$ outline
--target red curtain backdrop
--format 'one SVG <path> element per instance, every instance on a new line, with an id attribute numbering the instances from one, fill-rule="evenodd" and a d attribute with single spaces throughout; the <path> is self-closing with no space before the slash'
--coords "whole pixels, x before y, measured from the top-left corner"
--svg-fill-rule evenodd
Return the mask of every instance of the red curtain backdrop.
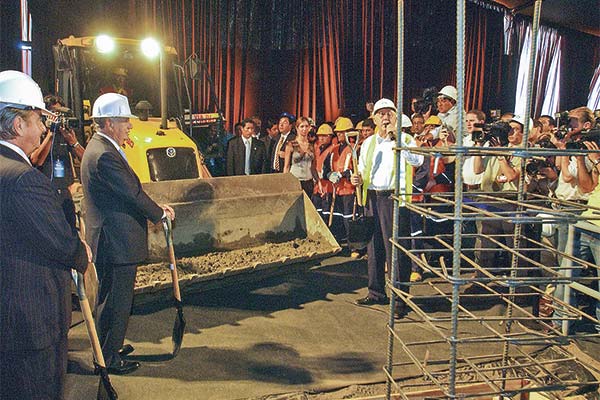
<path id="1" fill-rule="evenodd" d="M 194 53 L 204 63 L 213 80 L 218 104 L 214 104 L 211 88 L 205 76 L 194 82 L 192 89 L 195 111 L 211 111 L 218 107 L 224 112 L 229 130 L 241 118 L 256 114 L 264 118 L 276 116 L 285 111 L 313 117 L 318 121 L 333 120 L 340 114 L 351 116 L 356 120 L 365 116 L 364 102 L 385 96 L 394 99 L 396 92 L 396 24 L 397 2 L 393 0 L 149 0 L 99 0 L 91 4 L 57 0 L 57 6 L 49 8 L 40 0 L 30 0 L 34 24 L 33 73 L 45 91 L 53 91 L 51 46 L 57 39 L 71 35 L 82 36 L 106 33 L 121 37 L 142 38 L 152 34 L 178 49 L 181 64 Z M 424 88 L 434 86 L 438 88 L 455 82 L 455 8 L 452 2 L 440 0 L 407 0 L 405 4 L 405 99 L 421 94 Z M 502 55 L 503 14 L 485 7 L 486 1 L 470 0 L 467 4 L 467 107 L 512 109 L 514 100 L 518 51 L 510 55 Z M 598 49 L 597 38 L 568 31 L 566 35 L 564 60 L 568 68 L 563 68 L 561 104 L 567 107 L 583 104 L 595 65 L 592 61 L 594 49 Z M 10 42 L 9 22 L 0 24 L 1 48 L 8 50 L 15 44 Z M 18 60 L 9 56 L 2 59 L 8 67 Z M 6 5 L 16 1 L 10 0 L 0 8 L 5 15 Z"/>

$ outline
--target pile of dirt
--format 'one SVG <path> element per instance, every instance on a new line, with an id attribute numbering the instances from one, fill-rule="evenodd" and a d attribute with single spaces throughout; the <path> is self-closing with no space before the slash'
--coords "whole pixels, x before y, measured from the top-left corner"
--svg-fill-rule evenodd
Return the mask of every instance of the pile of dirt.
<path id="1" fill-rule="evenodd" d="M 219 252 L 214 252 L 194 257 L 184 257 L 177 260 L 177 267 L 180 280 L 190 276 L 205 275 L 272 263 L 309 258 L 326 249 L 331 249 L 331 245 L 323 240 L 304 238 L 281 243 L 269 243 L 255 247 Z M 142 266 L 138 268 L 136 280 L 136 288 L 140 288 L 165 283 L 172 282 L 168 263 L 156 263 Z"/>

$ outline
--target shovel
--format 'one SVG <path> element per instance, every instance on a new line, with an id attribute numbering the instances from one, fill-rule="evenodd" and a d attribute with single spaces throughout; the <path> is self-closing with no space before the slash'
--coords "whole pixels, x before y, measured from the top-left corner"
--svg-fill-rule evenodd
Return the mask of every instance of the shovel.
<path id="1" fill-rule="evenodd" d="M 99 370 L 100 379 L 97 396 L 97 400 L 118 400 L 118 394 L 112 386 L 108 373 L 94 322 L 89 302 L 86 294 L 83 274 L 79 273 L 75 270 L 71 270 L 72 277 L 77 288 L 77 292 L 79 299 L 80 306 L 83 316 L 90 341 L 95 361 Z M 91 262 L 88 268 L 94 264 Z"/>
<path id="2" fill-rule="evenodd" d="M 362 198 L 362 185 L 356 185 L 355 209 L 353 211 L 353 218 L 349 222 L 348 245 L 353 250 L 359 250 L 365 248 L 371 240 L 375 228 L 374 221 L 374 217 L 365 215 L 365 211 L 364 207 L 367 200 Z M 358 160 L 357 149 L 358 145 L 356 141 L 352 145 L 347 133 L 346 136 L 346 140 L 351 149 L 353 173 L 358 173 Z M 356 208 L 360 209 L 360 215 L 356 218 Z"/>
<path id="3" fill-rule="evenodd" d="M 173 346 L 173 358 L 177 355 L 181 347 L 185 329 L 186 322 L 184 318 L 180 291 L 173 243 L 172 230 L 172 224 L 169 218 L 162 219 L 168 251 L 170 264 L 169 267 L 171 272 L 173 288 L 173 296 L 175 300 L 177 315 L 174 324 L 172 336 Z"/>

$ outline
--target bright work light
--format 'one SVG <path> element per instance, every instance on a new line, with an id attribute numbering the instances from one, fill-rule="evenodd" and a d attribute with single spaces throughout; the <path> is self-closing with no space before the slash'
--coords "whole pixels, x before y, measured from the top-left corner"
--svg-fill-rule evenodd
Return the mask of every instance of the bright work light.
<path id="1" fill-rule="evenodd" d="M 95 45 L 97 49 L 98 52 L 103 53 L 109 53 L 113 51 L 115 47 L 115 42 L 113 38 L 112 38 L 107 35 L 99 35 L 95 40 Z"/>
<path id="2" fill-rule="evenodd" d="M 158 42 L 154 39 L 152 38 L 145 38 L 141 43 L 141 49 L 144 55 L 149 58 L 156 58 L 160 53 L 160 46 Z"/>

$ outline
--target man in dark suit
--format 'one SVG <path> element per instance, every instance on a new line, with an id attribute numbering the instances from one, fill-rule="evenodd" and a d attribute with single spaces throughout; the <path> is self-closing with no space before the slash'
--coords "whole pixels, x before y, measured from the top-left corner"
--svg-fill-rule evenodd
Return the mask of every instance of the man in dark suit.
<path id="1" fill-rule="evenodd" d="M 83 274 L 91 257 L 89 247 L 80 240 L 65 218 L 59 197 L 50 180 L 31 165 L 28 155 L 40 144 L 40 138 L 45 129 L 42 119 L 42 112 L 47 114 L 40 89 L 30 77 L 18 71 L 2 71 L 0 75 L 0 399 L 62 399 L 67 365 L 67 337 L 71 315 L 70 270 L 74 268 Z"/>
<path id="2" fill-rule="evenodd" d="M 270 162 L 270 168 L 272 172 L 283 172 L 285 160 L 285 149 L 288 142 L 294 140 L 296 136 L 293 130 L 293 124 L 290 116 L 286 113 L 280 117 L 278 126 L 279 134 L 273 141 L 272 150 L 269 156 Z"/>
<path id="3" fill-rule="evenodd" d="M 241 135 L 233 139 L 229 142 L 227 154 L 227 176 L 240 175 L 262 174 L 266 172 L 267 164 L 267 157 L 265 145 L 262 141 L 254 137 L 255 129 L 255 122 L 251 119 L 244 119 L 242 123 Z"/>
<path id="4" fill-rule="evenodd" d="M 131 114 L 127 98 L 117 93 L 108 93 L 99 97 L 94 104 L 92 117 L 98 128 L 88 145 L 82 161 L 81 173 L 84 195 L 84 210 L 87 229 L 86 237 L 92 248 L 97 268 L 99 283 L 96 311 L 98 333 L 108 371 L 114 374 L 124 374 L 135 371 L 140 363 L 124 360 L 122 349 L 132 304 L 137 266 L 147 258 L 147 220 L 157 224 L 163 217 L 174 218 L 174 210 L 168 206 L 159 206 L 145 193 L 137 176 L 128 163 L 122 147 L 132 127 L 129 118 L 137 118 Z"/>
<path id="5" fill-rule="evenodd" d="M 269 160 L 272 153 L 272 148 L 275 144 L 274 141 L 279 134 L 278 127 L 278 120 L 268 119 L 266 127 L 266 135 L 260 138 L 264 142 L 267 153 L 267 157 Z M 267 165 L 267 172 L 271 171 L 272 166 Z M 267 162 L 268 165 L 268 159 Z"/>

